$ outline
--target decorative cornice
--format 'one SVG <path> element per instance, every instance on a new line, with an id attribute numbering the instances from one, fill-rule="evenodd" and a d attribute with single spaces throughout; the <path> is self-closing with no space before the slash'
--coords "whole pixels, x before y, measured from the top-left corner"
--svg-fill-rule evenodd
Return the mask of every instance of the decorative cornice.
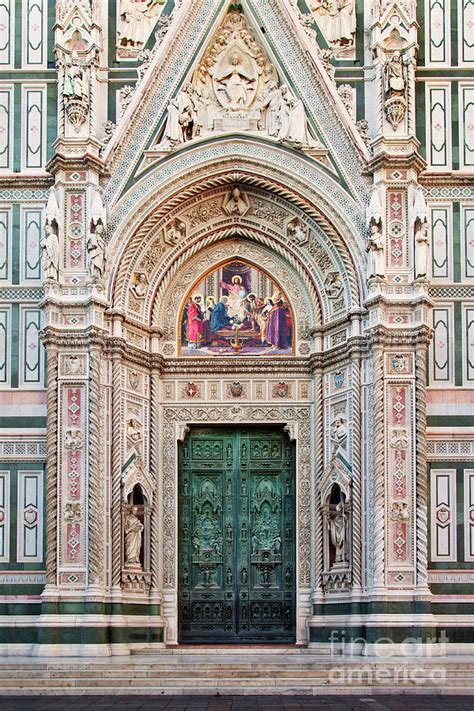
<path id="1" fill-rule="evenodd" d="M 92 154 L 86 153 L 82 156 L 68 156 L 61 153 L 57 152 L 50 160 L 47 164 L 47 170 L 54 175 L 63 170 L 75 170 L 79 171 L 90 170 L 97 173 L 101 176 L 109 176 L 109 171 L 103 161 Z"/>
<path id="2" fill-rule="evenodd" d="M 433 330 L 426 325 L 422 325 L 409 329 L 403 329 L 391 330 L 382 325 L 378 325 L 368 329 L 367 334 L 368 341 L 371 347 L 377 346 L 402 348 L 413 347 L 420 345 L 427 347 L 432 337 Z"/>

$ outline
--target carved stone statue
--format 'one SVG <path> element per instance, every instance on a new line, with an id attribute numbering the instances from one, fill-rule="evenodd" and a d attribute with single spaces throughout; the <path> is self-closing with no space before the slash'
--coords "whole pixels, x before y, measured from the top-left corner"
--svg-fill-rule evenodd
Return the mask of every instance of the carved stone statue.
<path id="1" fill-rule="evenodd" d="M 336 507 L 336 512 L 334 517 L 329 519 L 328 525 L 331 541 L 335 549 L 335 563 L 343 563 L 348 561 L 347 548 L 347 517 L 344 510 L 344 506 L 343 502 L 339 502 Z"/>
<path id="2" fill-rule="evenodd" d="M 100 221 L 90 233 L 87 242 L 87 247 L 89 262 L 89 271 L 90 275 L 93 280 L 100 280 L 104 274 L 106 257 L 105 256 L 106 249 L 105 234 L 105 229 L 103 224 Z"/>
<path id="3" fill-rule="evenodd" d="M 87 74 L 82 66 L 77 52 L 73 52 L 71 58 L 66 66 L 63 93 L 64 96 L 69 98 L 84 99 L 82 98 L 88 99 L 88 89 Z"/>
<path id="4" fill-rule="evenodd" d="M 140 48 L 144 45 L 155 22 L 156 18 L 160 13 L 164 4 L 163 0 L 119 0 L 118 45 L 122 47 Z"/>
<path id="5" fill-rule="evenodd" d="M 190 84 L 187 84 L 168 105 L 168 114 L 162 143 L 171 147 L 184 142 L 190 139 L 192 135 L 190 129 L 192 125 L 194 114 L 194 106 L 192 98 L 193 88 Z"/>
<path id="6" fill-rule="evenodd" d="M 384 88 L 385 96 L 389 97 L 395 94 L 404 94 L 406 86 L 406 73 L 400 52 L 396 51 L 386 62 L 384 68 Z"/>
<path id="7" fill-rule="evenodd" d="M 426 277 L 428 270 L 428 260 L 430 243 L 429 234 L 429 227 L 426 221 L 418 225 L 418 228 L 415 233 L 415 278 L 419 278 Z"/>
<path id="8" fill-rule="evenodd" d="M 44 278 L 48 280 L 58 281 L 59 277 L 59 265 L 60 257 L 59 238 L 55 226 L 48 223 L 47 222 L 44 229 L 45 233 L 40 242 L 40 245 L 42 249 L 42 263 Z"/>
<path id="9" fill-rule="evenodd" d="M 385 265 L 384 240 L 381 231 L 381 225 L 373 223 L 370 227 L 371 233 L 368 240 L 367 245 L 368 258 L 367 259 L 367 278 L 369 279 L 373 277 L 385 277 Z"/>
<path id="10" fill-rule="evenodd" d="M 407 84 L 406 67 L 400 52 L 396 51 L 391 57 L 386 60 L 383 71 L 384 109 L 387 120 L 395 132 L 403 120 L 406 113 L 406 88 Z"/>
<path id="11" fill-rule="evenodd" d="M 217 97 L 224 108 L 236 110 L 247 106 L 252 99 L 254 94 L 257 75 L 256 68 L 249 55 L 233 50 L 229 58 L 224 57 L 214 76 L 214 84 Z"/>
<path id="12" fill-rule="evenodd" d="M 124 532 L 125 536 L 125 565 L 140 565 L 140 555 L 142 543 L 142 531 L 145 528 L 137 516 L 138 510 L 137 506 L 133 506 L 130 512 L 126 515 L 125 520 Z"/>
<path id="13" fill-rule="evenodd" d="M 309 0 L 309 7 L 313 14 L 322 33 L 329 44 L 335 46 L 353 45 L 356 28 L 355 0 Z"/>
<path id="14" fill-rule="evenodd" d="M 296 147 L 315 147 L 316 143 L 310 134 L 305 109 L 302 101 L 294 96 L 286 85 L 281 86 L 281 92 L 283 99 L 280 110 L 279 120 L 280 126 L 278 137 L 279 141 L 290 143 Z"/>

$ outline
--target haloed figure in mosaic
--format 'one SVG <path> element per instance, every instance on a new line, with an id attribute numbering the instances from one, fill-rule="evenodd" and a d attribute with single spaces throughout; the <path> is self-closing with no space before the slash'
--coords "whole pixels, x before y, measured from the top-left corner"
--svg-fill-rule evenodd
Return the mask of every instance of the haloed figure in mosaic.
<path id="1" fill-rule="evenodd" d="M 270 277 L 254 267 L 243 262 L 235 260 L 227 263 L 213 272 L 196 285 L 183 310 L 181 321 L 182 351 L 183 355 L 196 355 L 205 353 L 209 355 L 271 354 L 288 354 L 292 352 L 293 336 L 293 317 L 285 295 Z"/>

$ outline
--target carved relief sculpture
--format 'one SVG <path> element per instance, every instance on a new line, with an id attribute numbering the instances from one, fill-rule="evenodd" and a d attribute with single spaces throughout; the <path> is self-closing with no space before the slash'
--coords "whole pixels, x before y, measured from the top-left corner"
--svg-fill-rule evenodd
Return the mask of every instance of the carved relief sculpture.
<path id="1" fill-rule="evenodd" d="M 342 48 L 352 48 L 354 44 L 354 39 L 356 27 L 355 0 L 309 0 L 308 5 L 321 31 L 329 45 L 338 50 Z"/>
<path id="2" fill-rule="evenodd" d="M 322 148 L 311 134 L 304 106 L 300 99 L 294 96 L 286 85 L 281 85 L 275 68 L 258 42 L 241 12 L 231 11 L 213 38 L 190 82 L 186 83 L 168 105 L 166 123 L 160 140 L 153 150 L 168 151 L 188 141 L 217 132 L 250 131 L 264 134 L 279 141 L 288 143 L 297 148 Z"/>
<path id="3" fill-rule="evenodd" d="M 117 52 L 118 56 L 125 58 L 127 57 L 134 58 L 146 42 L 154 26 L 159 15 L 162 11 L 165 4 L 165 0 L 119 0 L 118 5 Z"/>

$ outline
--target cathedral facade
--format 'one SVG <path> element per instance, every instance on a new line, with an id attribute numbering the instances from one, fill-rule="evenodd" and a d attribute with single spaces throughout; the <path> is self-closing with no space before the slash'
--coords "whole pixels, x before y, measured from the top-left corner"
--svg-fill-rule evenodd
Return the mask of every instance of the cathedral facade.
<path id="1" fill-rule="evenodd" d="M 186 644 L 286 644 L 352 650 L 369 655 L 386 648 L 402 649 L 409 639 L 458 654 L 474 645 L 474 48 L 472 4 L 405 0 L 267 0 L 136 0 L 3 0 L 0 14 L 6 40 L 0 48 L 0 589 L 2 654 L 113 655 Z"/>

